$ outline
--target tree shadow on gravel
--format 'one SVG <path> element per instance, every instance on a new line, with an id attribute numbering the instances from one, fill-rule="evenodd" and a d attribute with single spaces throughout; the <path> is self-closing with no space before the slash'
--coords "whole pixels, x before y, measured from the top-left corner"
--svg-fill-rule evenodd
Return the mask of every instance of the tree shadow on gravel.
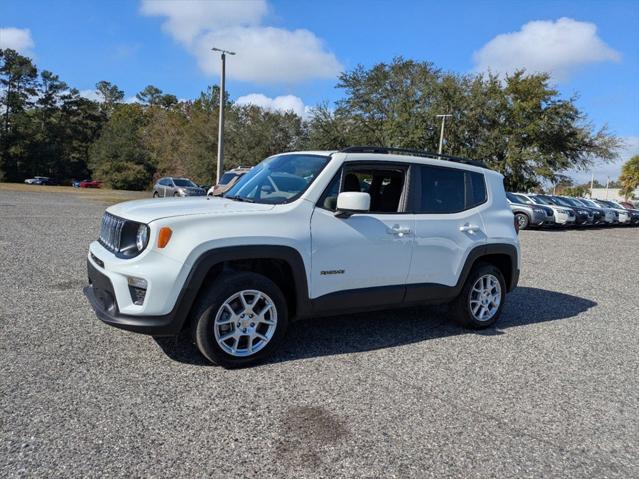
<path id="1" fill-rule="evenodd" d="M 497 324 L 493 327 L 479 331 L 470 331 L 457 326 L 449 316 L 447 306 L 428 306 L 312 319 L 296 322 L 290 325 L 286 340 L 275 354 L 266 360 L 267 364 L 328 355 L 346 354 L 399 346 L 436 338 L 465 334 L 497 335 L 506 334 L 508 328 L 570 318 L 578 315 L 597 305 L 594 301 L 572 295 L 530 287 L 519 287 L 508 296 L 505 307 Z M 175 338 L 154 338 L 168 357 L 182 363 L 198 365 L 209 365 L 186 336 Z"/>

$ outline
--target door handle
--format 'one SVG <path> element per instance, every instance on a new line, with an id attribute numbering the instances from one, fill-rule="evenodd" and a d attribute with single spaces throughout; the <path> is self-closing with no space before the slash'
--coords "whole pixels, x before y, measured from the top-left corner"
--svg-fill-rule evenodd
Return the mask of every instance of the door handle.
<path id="1" fill-rule="evenodd" d="M 407 227 L 402 227 L 398 225 L 394 225 L 393 227 L 389 228 L 388 233 L 393 234 L 401 237 L 411 232 L 411 229 Z"/>
<path id="2" fill-rule="evenodd" d="M 467 223 L 459 227 L 459 231 L 462 232 L 467 232 L 472 234 L 480 230 L 480 228 L 478 225 L 474 225 Z"/>

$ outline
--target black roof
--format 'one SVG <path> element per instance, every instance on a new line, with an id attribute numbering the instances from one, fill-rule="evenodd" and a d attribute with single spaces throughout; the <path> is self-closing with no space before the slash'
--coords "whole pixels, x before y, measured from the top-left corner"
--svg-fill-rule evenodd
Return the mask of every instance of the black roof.
<path id="1" fill-rule="evenodd" d="M 482 161 L 468 159 L 466 158 L 453 156 L 430 152 L 423 150 L 409 149 L 388 147 L 372 146 L 352 146 L 340 150 L 341 153 L 366 153 L 389 154 L 400 154 L 430 158 L 435 159 L 440 159 L 480 167 L 488 169 L 488 166 Z"/>

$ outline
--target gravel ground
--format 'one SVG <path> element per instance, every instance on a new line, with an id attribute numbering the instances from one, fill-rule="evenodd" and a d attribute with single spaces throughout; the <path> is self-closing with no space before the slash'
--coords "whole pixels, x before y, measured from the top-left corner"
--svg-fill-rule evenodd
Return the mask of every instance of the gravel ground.
<path id="1" fill-rule="evenodd" d="M 206 365 L 185 341 L 156 340 L 109 327 L 97 321 L 80 290 L 86 281 L 85 258 L 88 243 L 95 238 L 104 205 L 71 196 L 0 191 L 0 477 L 11 477 L 433 477 L 639 477 L 639 228 L 522 232 L 523 269 L 519 287 L 509 298 L 498 328 L 471 334 L 449 323 L 445 308 L 424 308 L 317 320 L 294 324 L 282 350 L 269 364 L 233 372 Z"/>

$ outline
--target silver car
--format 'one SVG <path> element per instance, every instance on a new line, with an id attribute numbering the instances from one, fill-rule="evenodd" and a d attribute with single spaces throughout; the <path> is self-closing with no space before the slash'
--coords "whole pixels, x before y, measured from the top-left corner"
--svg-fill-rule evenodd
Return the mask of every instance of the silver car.
<path id="1" fill-rule="evenodd" d="M 174 197 L 197 196 L 202 196 L 206 195 L 206 191 L 190 180 L 186 178 L 164 177 L 159 180 L 154 186 L 153 191 L 153 198 L 164 197 Z"/>
<path id="2" fill-rule="evenodd" d="M 508 192 L 507 194 L 507 200 L 511 209 L 512 210 L 520 230 L 526 229 L 530 227 L 539 227 L 545 224 L 550 224 L 554 223 L 554 217 L 551 209 L 540 205 L 533 205 L 527 204 L 515 194 Z"/>

